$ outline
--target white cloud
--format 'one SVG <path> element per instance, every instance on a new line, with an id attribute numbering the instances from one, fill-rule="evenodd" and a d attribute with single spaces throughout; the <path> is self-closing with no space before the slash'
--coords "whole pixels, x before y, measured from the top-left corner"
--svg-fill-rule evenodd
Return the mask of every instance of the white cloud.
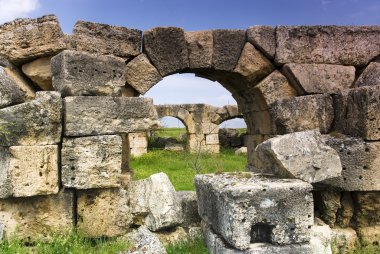
<path id="1" fill-rule="evenodd" d="M 2 23 L 13 20 L 13 19 L 23 17 L 27 17 L 28 15 L 39 7 L 39 0 L 0 0 L 0 23 Z"/>

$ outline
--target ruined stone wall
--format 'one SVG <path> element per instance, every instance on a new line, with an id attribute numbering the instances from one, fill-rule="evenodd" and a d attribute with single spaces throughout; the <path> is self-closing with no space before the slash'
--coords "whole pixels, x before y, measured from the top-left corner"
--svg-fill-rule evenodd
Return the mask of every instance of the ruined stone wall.
<path id="1" fill-rule="evenodd" d="M 143 211 L 135 218 L 129 206 L 130 178 L 128 173 L 129 143 L 125 135 L 155 127 L 158 123 L 157 113 L 150 99 L 138 98 L 164 77 L 174 73 L 191 72 L 201 77 L 217 81 L 230 91 L 247 123 L 249 164 L 254 164 L 254 148 L 269 137 L 317 128 L 322 134 L 333 134 L 328 142 L 338 151 L 343 167 L 342 176 L 316 189 L 317 209 L 321 217 L 332 226 L 354 228 L 361 238 L 373 242 L 378 241 L 380 222 L 379 208 L 380 196 L 379 187 L 380 93 L 380 26 L 280 26 L 276 27 L 254 26 L 244 30 L 216 30 L 187 32 L 175 27 L 159 27 L 143 32 L 139 30 L 80 21 L 76 24 L 72 35 L 63 35 L 55 16 L 46 16 L 38 19 L 20 19 L 0 26 L 0 144 L 1 148 L 0 171 L 0 222 L 7 238 L 17 230 L 22 237 L 36 237 L 51 231 L 61 231 L 76 226 L 89 236 L 112 236 L 121 234 L 148 212 Z"/>

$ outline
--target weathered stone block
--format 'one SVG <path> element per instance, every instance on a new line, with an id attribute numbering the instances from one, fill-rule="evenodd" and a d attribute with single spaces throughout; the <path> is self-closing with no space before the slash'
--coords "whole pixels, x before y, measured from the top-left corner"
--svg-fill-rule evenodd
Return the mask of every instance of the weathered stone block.
<path id="1" fill-rule="evenodd" d="M 355 83 L 355 87 L 370 86 L 380 86 L 380 61 L 378 62 L 371 62 L 365 69 L 359 77 Z"/>
<path id="2" fill-rule="evenodd" d="M 82 21 L 78 21 L 75 25 L 73 30 L 72 43 L 74 44 L 74 48 L 79 51 L 87 51 L 92 53 L 107 54 L 113 55 L 128 59 L 138 55 L 140 51 L 142 40 L 142 31 L 135 29 L 131 29 L 124 27 Z"/>
<path id="3" fill-rule="evenodd" d="M 150 88 L 159 82 L 162 78 L 155 67 L 151 64 L 148 58 L 144 54 L 140 54 L 127 64 L 125 75 L 127 84 L 133 87 L 137 91 L 141 94 L 145 94 Z"/>
<path id="4" fill-rule="evenodd" d="M 59 234 L 67 234 L 73 229 L 74 223 L 73 213 L 74 205 L 74 201 L 73 192 L 69 191 L 65 191 L 56 195 L 38 196 L 26 198 L 8 199 L 0 199 L 0 222 L 4 227 L 4 238 L 10 240 L 16 235 L 18 239 L 30 242 L 47 239 L 52 236 L 52 233 Z"/>
<path id="5" fill-rule="evenodd" d="M 5 107 L 10 106 L 21 103 L 25 101 L 25 95 L 20 89 L 11 77 L 6 73 L 5 68 L 0 66 L 0 108 L 4 108 Z"/>
<path id="6" fill-rule="evenodd" d="M 318 210 L 320 214 L 321 219 L 332 228 L 336 225 L 337 219 L 338 210 L 341 209 L 341 193 L 336 191 L 316 191 L 318 192 L 314 192 L 314 195 L 315 205 Z"/>
<path id="7" fill-rule="evenodd" d="M 341 176 L 342 167 L 338 153 L 332 148 L 326 145 L 323 141 L 321 135 L 318 131 L 306 131 L 300 132 L 292 133 L 272 138 L 258 145 L 255 150 L 255 157 L 254 166 L 264 173 L 272 173 L 277 176 L 284 178 L 296 178 L 311 183 L 319 182 L 328 179 Z"/>
<path id="8" fill-rule="evenodd" d="M 208 145 L 219 145 L 219 138 L 218 134 L 208 134 L 206 135 L 205 136 L 205 144 Z"/>
<path id="9" fill-rule="evenodd" d="M 195 183 L 198 199 L 199 213 L 201 217 L 216 233 L 221 235 L 227 243 L 236 248 L 241 250 L 248 249 L 251 243 L 266 243 L 284 245 L 308 242 L 310 239 L 310 228 L 313 224 L 313 202 L 311 192 L 312 186 L 300 180 L 263 178 L 248 172 L 236 173 L 213 175 L 197 175 L 195 178 Z"/>
<path id="10" fill-rule="evenodd" d="M 311 253 L 316 254 L 332 254 L 331 248 L 332 246 L 332 240 L 331 242 L 332 235 L 332 231 L 330 227 L 317 218 L 316 218 L 314 224 L 311 229 L 311 237 L 310 244 L 312 249 Z"/>
<path id="11" fill-rule="evenodd" d="M 81 96 L 79 97 L 66 97 L 64 100 L 64 115 L 65 119 L 64 126 L 64 134 L 67 136 L 76 136 L 97 135 L 134 132 L 143 131 L 159 126 L 157 115 L 151 98 L 113 97 L 99 96 L 97 97 Z"/>
<path id="12" fill-rule="evenodd" d="M 132 217 L 130 209 L 128 191 L 122 188 L 117 189 L 103 189 L 80 191 L 77 192 L 77 228 L 80 233 L 87 237 L 95 238 L 104 237 L 113 237 L 123 235 L 128 232 L 132 222 Z"/>
<path id="13" fill-rule="evenodd" d="M 364 245 L 370 245 L 377 246 L 379 245 L 380 237 L 380 225 L 374 225 L 376 226 L 364 227 L 358 229 L 358 234 L 359 238 Z"/>
<path id="14" fill-rule="evenodd" d="M 290 81 L 293 86 L 297 89 L 298 94 L 302 95 L 307 94 L 321 94 L 325 93 L 334 94 L 351 87 L 355 79 L 355 67 L 351 66 L 347 66 L 327 64 L 286 64 L 283 68 L 284 73 Z"/>
<path id="15" fill-rule="evenodd" d="M 189 66 L 188 52 L 186 43 L 184 30 L 180 28 L 174 27 L 157 27 L 144 32 L 143 41 L 143 50 L 151 60 L 153 64 L 158 70 L 162 77 L 167 75 L 187 69 Z"/>
<path id="16" fill-rule="evenodd" d="M 332 240 L 333 244 L 332 249 L 333 253 L 348 253 L 354 251 L 356 246 L 357 240 L 357 235 L 355 230 L 351 228 L 332 228 Z"/>
<path id="17" fill-rule="evenodd" d="M 24 97 L 25 97 L 25 101 L 29 101 L 35 99 L 36 93 L 34 89 L 29 82 L 17 67 L 11 64 L 3 68 L 4 71 L 14 82 L 22 92 Z"/>
<path id="18" fill-rule="evenodd" d="M 273 59 L 275 54 L 276 46 L 276 37 L 275 28 L 270 26 L 264 26 L 259 25 L 255 26 L 252 26 L 247 29 L 247 41 L 251 43 L 252 44 L 270 59 Z"/>
<path id="19" fill-rule="evenodd" d="M 128 241 L 132 243 L 132 247 L 130 248 L 131 250 L 126 252 L 122 252 L 119 254 L 133 254 L 131 253 L 140 254 L 167 254 L 167 253 L 163 244 L 160 240 L 158 236 L 150 231 L 144 226 L 142 226 L 127 235 L 127 237 Z"/>
<path id="20" fill-rule="evenodd" d="M 103 188 L 119 187 L 122 168 L 122 163 L 123 153 L 130 153 L 125 148 L 123 152 L 123 141 L 121 137 L 116 135 L 106 135 L 104 136 L 100 136 L 73 138 L 64 138 L 62 146 L 62 184 L 66 187 L 80 189 Z"/>
<path id="21" fill-rule="evenodd" d="M 271 106 L 270 111 L 273 123 L 277 134 L 282 134 L 308 130 L 317 129 L 322 133 L 328 133 L 332 124 L 334 116 L 334 110 L 332 104 L 332 98 L 328 95 L 310 95 L 275 101 Z"/>
<path id="22" fill-rule="evenodd" d="M 380 54 L 380 26 L 278 26 L 276 30 L 276 44 L 277 44 L 275 61 L 280 64 L 291 63 L 313 63 L 336 64 L 361 66 L 365 65 L 375 57 Z"/>
<path id="23" fill-rule="evenodd" d="M 222 29 L 213 30 L 213 56 L 212 60 L 214 68 L 218 70 L 232 71 L 237 64 L 243 49 L 244 45 L 246 41 L 245 34 L 245 30 Z"/>
<path id="24" fill-rule="evenodd" d="M 22 70 L 24 74 L 28 77 L 43 90 L 46 91 L 54 91 L 52 84 L 51 57 L 52 56 L 47 56 L 49 57 L 45 57 L 39 58 L 31 62 L 22 65 Z"/>
<path id="25" fill-rule="evenodd" d="M 132 147 L 147 147 L 148 145 L 147 133 L 145 132 L 137 132 L 133 133 L 128 133 L 129 146 Z"/>
<path id="26" fill-rule="evenodd" d="M 182 225 L 185 227 L 195 226 L 199 226 L 201 221 L 201 219 L 198 213 L 198 207 L 197 196 L 195 191 L 176 191 L 176 196 L 181 205 L 182 209 L 183 221 Z"/>
<path id="27" fill-rule="evenodd" d="M 213 32 L 210 30 L 206 31 L 185 32 L 185 37 L 189 54 L 189 65 L 191 69 L 212 68 L 213 44 Z"/>
<path id="28" fill-rule="evenodd" d="M 133 155 L 134 157 L 138 157 L 143 155 L 147 153 L 148 152 L 147 147 L 132 147 L 134 148 L 130 148 L 130 155 Z"/>
<path id="29" fill-rule="evenodd" d="M 0 128 L 4 130 L 0 136 L 0 146 L 35 145 L 43 145 L 58 144 L 61 140 L 62 122 L 62 101 L 59 92 L 37 92 L 35 100 L 10 107 L 2 109 L 0 109 Z"/>
<path id="30" fill-rule="evenodd" d="M 380 191 L 374 191 L 372 192 L 354 192 L 353 197 L 355 204 L 355 213 L 354 217 L 357 227 L 365 227 L 379 225 L 380 223 Z"/>
<path id="31" fill-rule="evenodd" d="M 5 55 L 9 58 L 10 61 L 17 63 L 21 63 L 29 61 L 36 58 L 54 54 L 65 49 L 64 36 L 57 19 L 53 14 L 48 16 L 44 16 L 36 19 L 18 19 L 0 26 L 0 54 Z"/>
<path id="32" fill-rule="evenodd" d="M 92 96 L 96 95 L 111 96 L 122 96 L 125 92 L 125 75 L 124 77 L 125 61 L 121 58 L 111 56 L 99 55 L 95 55 L 84 52 L 66 50 L 51 59 L 52 64 L 53 86 L 55 90 L 60 91 L 63 97 L 70 96 Z"/>

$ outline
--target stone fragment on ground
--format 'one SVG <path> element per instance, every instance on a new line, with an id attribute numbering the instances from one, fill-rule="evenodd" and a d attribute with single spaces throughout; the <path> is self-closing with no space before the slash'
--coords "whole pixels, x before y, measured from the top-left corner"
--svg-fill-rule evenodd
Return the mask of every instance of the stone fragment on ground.
<path id="1" fill-rule="evenodd" d="M 165 254 L 167 253 L 163 245 L 157 236 L 153 233 L 149 231 L 149 229 L 144 226 L 142 226 L 138 228 L 138 229 L 127 235 L 127 238 L 132 244 L 131 250 L 130 250 L 126 252 L 122 252 L 119 254 Z"/>
<path id="2" fill-rule="evenodd" d="M 235 154 L 240 155 L 241 154 L 242 155 L 246 155 L 247 153 L 247 147 L 240 147 L 239 149 L 235 150 Z"/>
<path id="3" fill-rule="evenodd" d="M 185 149 L 183 144 L 173 143 L 166 143 L 164 149 L 164 150 L 171 151 L 184 151 Z"/>

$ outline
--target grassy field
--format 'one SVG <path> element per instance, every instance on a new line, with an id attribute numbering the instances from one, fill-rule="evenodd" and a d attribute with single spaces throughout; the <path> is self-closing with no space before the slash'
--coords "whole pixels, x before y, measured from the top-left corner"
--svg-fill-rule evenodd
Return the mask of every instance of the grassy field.
<path id="1" fill-rule="evenodd" d="M 188 133 L 187 132 L 185 128 L 162 128 L 155 131 L 155 135 L 158 137 L 167 137 L 178 138 L 180 135 Z"/>

